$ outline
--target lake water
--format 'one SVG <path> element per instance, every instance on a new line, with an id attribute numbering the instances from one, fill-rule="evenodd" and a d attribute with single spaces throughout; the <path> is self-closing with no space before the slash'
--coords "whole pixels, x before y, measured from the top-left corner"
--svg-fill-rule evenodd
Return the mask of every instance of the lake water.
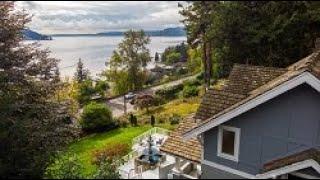
<path id="1" fill-rule="evenodd" d="M 60 59 L 61 61 L 59 65 L 62 76 L 73 76 L 77 63 L 79 58 L 81 58 L 86 68 L 88 68 L 93 76 L 97 75 L 99 73 L 106 68 L 105 64 L 111 56 L 113 51 L 117 48 L 117 46 L 123 38 L 122 36 L 109 36 L 111 37 L 103 36 L 88 36 L 86 37 L 80 36 L 76 37 L 52 37 L 55 38 L 51 41 L 39 41 L 43 48 L 48 48 L 51 52 L 51 56 Z M 176 45 L 184 41 L 186 41 L 186 37 L 151 37 L 151 43 L 147 46 L 150 50 L 151 56 L 154 57 L 155 52 L 162 53 L 166 47 Z M 152 66 L 152 62 L 151 64 L 148 66 Z"/>

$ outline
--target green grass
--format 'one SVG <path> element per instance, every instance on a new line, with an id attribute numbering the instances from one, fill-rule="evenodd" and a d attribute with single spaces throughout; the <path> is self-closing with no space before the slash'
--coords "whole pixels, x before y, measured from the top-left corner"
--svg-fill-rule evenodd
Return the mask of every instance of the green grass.
<path id="1" fill-rule="evenodd" d="M 151 128 L 151 126 L 142 126 L 138 127 L 135 127 L 121 128 L 107 132 L 98 134 L 91 135 L 87 137 L 81 139 L 70 146 L 67 151 L 66 154 L 75 154 L 79 159 L 81 163 L 84 167 L 86 171 L 82 173 L 85 175 L 89 175 L 95 172 L 96 168 L 96 166 L 92 163 L 93 157 L 93 153 L 94 151 L 102 149 L 112 145 L 120 143 L 124 143 L 130 145 L 131 145 L 131 140 L 136 137 L 145 132 Z"/>
<path id="2" fill-rule="evenodd" d="M 105 133 L 93 134 L 83 138 L 71 144 L 67 150 L 61 155 L 70 155 L 74 154 L 83 166 L 85 170 L 84 169 L 83 176 L 89 177 L 95 172 L 97 168 L 92 162 L 94 158 L 93 153 L 98 150 L 104 149 L 120 143 L 128 144 L 131 150 L 131 143 L 132 139 L 138 136 L 152 128 L 149 124 L 150 115 L 152 114 L 155 115 L 156 119 L 162 117 L 169 118 L 172 114 L 176 114 L 184 118 L 192 113 L 196 112 L 200 102 L 200 97 L 195 97 L 197 98 L 181 99 L 175 100 L 163 105 L 158 107 L 150 108 L 149 114 L 144 111 L 139 111 L 136 113 L 140 126 L 136 127 L 121 128 L 106 132 Z M 171 125 L 167 122 L 161 124 L 157 122 L 156 126 L 167 129 L 172 130 L 177 126 L 175 125 Z"/>

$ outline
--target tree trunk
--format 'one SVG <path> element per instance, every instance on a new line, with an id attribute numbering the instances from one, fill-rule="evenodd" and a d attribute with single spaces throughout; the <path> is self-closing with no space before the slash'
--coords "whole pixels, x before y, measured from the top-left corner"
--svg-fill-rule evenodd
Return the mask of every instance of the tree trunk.
<path id="1" fill-rule="evenodd" d="M 207 88 L 210 88 L 211 83 L 212 69 L 211 53 L 211 44 L 209 41 L 206 46 L 206 56 L 207 60 L 206 58 L 207 72 Z"/>
<path id="2" fill-rule="evenodd" d="M 206 42 L 203 42 L 203 56 L 202 61 L 203 59 L 204 73 L 205 89 L 207 91 L 209 87 L 208 84 L 209 84 L 208 82 L 208 78 L 207 73 L 208 75 L 207 62 L 207 58 L 208 60 L 207 55 L 207 51 L 206 53 L 207 49 L 207 45 Z"/>

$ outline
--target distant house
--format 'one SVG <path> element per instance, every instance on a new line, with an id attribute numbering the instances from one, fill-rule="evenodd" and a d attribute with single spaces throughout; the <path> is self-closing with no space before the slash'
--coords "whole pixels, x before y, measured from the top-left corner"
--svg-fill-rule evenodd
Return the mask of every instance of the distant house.
<path id="1" fill-rule="evenodd" d="M 161 148 L 162 152 L 176 157 L 175 165 L 168 176 L 169 178 L 180 179 L 208 178 L 217 179 L 243 178 L 258 179 L 298 177 L 303 179 L 320 178 L 320 152 L 318 148 L 320 144 L 320 51 L 317 51 L 298 62 L 286 68 L 260 67 L 236 64 L 229 77 L 227 85 L 221 90 L 211 89 L 205 95 L 198 111 L 195 115 L 186 119 L 169 137 Z"/>

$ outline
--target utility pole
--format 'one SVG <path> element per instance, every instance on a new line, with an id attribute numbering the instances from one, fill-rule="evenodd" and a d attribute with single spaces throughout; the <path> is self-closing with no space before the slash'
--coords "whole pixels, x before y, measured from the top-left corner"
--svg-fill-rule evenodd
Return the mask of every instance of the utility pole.
<path id="1" fill-rule="evenodd" d="M 126 99 L 126 95 L 124 95 L 124 114 L 127 115 L 127 108 Z"/>

